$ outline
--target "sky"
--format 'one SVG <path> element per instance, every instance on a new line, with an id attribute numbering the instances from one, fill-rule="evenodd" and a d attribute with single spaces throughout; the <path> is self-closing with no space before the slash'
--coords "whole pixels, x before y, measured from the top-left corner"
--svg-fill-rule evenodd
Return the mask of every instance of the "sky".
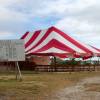
<path id="1" fill-rule="evenodd" d="M 52 26 L 55 26 L 64 32 L 70 35 L 76 39 L 87 44 L 93 45 L 94 46 L 100 48 L 100 0 L 0 0 L 0 39 L 18 39 L 27 31 L 35 31 L 41 29 L 46 29 Z"/>

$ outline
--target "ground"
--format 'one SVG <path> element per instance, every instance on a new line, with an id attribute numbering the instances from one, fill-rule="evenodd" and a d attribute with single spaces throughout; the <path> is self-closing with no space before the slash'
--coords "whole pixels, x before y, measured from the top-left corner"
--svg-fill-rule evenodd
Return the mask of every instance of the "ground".
<path id="1" fill-rule="evenodd" d="M 0 76 L 0 100 L 99 100 L 100 96 L 100 72 L 75 72 L 71 73 L 65 72 L 59 73 L 52 72 L 51 74 L 50 72 L 46 73 L 42 73 L 26 72 L 22 72 L 23 80 L 21 81 L 15 79 L 15 74 L 14 72 L 12 73 L 1 73 Z"/>
<path id="2" fill-rule="evenodd" d="M 54 100 L 100 100 L 100 77 L 98 76 L 94 76 L 96 77 L 92 77 L 83 79 L 75 85 L 70 87 L 68 87 L 64 89 L 63 89 L 55 94 L 56 95 L 53 95 L 51 99 Z"/>

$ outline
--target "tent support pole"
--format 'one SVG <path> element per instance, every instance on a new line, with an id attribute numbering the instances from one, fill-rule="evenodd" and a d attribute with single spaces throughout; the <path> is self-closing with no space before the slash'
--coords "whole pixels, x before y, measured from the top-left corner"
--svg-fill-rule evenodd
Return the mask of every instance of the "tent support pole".
<path id="1" fill-rule="evenodd" d="M 91 57 L 90 59 L 89 70 L 90 73 L 91 71 Z"/>
<path id="2" fill-rule="evenodd" d="M 54 71 L 56 71 L 56 57 L 54 55 Z"/>
<path id="3" fill-rule="evenodd" d="M 99 56 L 98 59 L 97 63 L 99 64 Z"/>
<path id="4" fill-rule="evenodd" d="M 100 64 L 100 57 L 98 57 L 97 66 L 99 66 Z"/>
<path id="5" fill-rule="evenodd" d="M 22 76 L 18 62 L 18 61 L 15 62 L 16 72 L 16 80 L 20 79 L 19 80 L 21 81 L 22 80 Z"/>

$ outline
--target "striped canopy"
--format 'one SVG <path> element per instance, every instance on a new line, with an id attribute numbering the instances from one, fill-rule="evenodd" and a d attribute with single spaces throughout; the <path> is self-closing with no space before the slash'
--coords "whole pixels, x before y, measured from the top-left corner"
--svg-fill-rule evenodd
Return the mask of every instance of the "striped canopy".
<path id="1" fill-rule="evenodd" d="M 26 55 L 41 55 L 54 56 L 58 56 L 63 58 L 67 56 L 67 57 L 71 56 L 71 57 L 75 55 L 77 56 L 78 55 L 82 55 L 80 56 L 87 55 L 100 54 L 100 52 L 92 47 L 83 43 L 80 42 L 76 40 L 67 34 L 58 29 L 54 27 L 51 27 L 45 30 L 40 30 L 33 32 L 27 32 L 20 38 L 23 39 L 24 39 L 25 43 L 25 51 Z"/>

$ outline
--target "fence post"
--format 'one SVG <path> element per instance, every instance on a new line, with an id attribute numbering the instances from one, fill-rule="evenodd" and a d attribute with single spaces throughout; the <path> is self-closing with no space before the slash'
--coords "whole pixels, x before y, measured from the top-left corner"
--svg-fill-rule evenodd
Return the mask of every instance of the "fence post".
<path id="1" fill-rule="evenodd" d="M 22 76 L 18 62 L 19 61 L 15 62 L 16 72 L 16 80 L 20 79 L 19 80 L 21 81 L 22 80 Z"/>

